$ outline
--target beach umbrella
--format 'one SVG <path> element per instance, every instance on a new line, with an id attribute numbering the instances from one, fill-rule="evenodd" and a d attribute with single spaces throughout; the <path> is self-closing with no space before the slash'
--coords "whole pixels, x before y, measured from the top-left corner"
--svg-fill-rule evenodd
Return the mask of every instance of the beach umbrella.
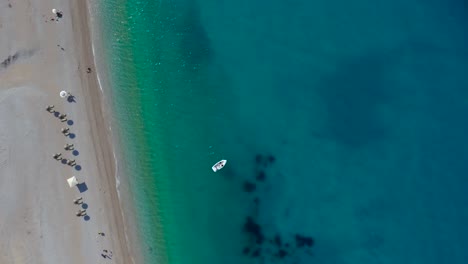
<path id="1" fill-rule="evenodd" d="M 70 187 L 71 188 L 79 184 L 78 183 L 78 182 L 75 176 L 72 177 L 68 179 L 67 180 L 67 181 Z"/>
<path id="2" fill-rule="evenodd" d="M 54 14 L 59 18 L 63 17 L 62 16 L 62 12 L 61 12 L 58 10 L 54 8 L 53 10 L 52 8 L 52 13 Z"/>
<path id="3" fill-rule="evenodd" d="M 65 91 L 61 91 L 59 94 L 61 98 L 65 98 L 69 96 L 71 94 Z"/>

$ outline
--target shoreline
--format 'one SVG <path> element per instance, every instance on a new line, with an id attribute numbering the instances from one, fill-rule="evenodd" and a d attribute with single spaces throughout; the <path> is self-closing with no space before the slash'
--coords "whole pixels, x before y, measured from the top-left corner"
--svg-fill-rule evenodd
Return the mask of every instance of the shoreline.
<path id="1" fill-rule="evenodd" d="M 82 70 L 81 79 L 86 81 L 89 84 L 82 87 L 87 88 L 91 101 L 87 101 L 87 109 L 88 115 L 94 115 L 95 123 L 90 127 L 93 134 L 94 147 L 98 147 L 95 152 L 104 154 L 98 160 L 100 164 L 105 164 L 106 166 L 100 168 L 101 172 L 106 175 L 107 182 L 110 188 L 110 193 L 112 200 L 117 202 L 112 203 L 113 211 L 120 216 L 115 218 L 117 226 L 122 227 L 118 232 L 123 254 L 125 259 L 124 263 L 135 263 L 134 257 L 132 257 L 128 237 L 126 233 L 126 224 L 118 189 L 119 185 L 119 179 L 117 178 L 118 168 L 117 159 L 114 146 L 116 144 L 115 135 L 112 131 L 112 124 L 106 117 L 110 117 L 112 111 L 110 105 L 105 99 L 105 93 L 100 81 L 98 69 L 96 61 L 95 46 L 92 33 L 90 29 L 91 16 L 89 5 L 88 1 L 74 1 L 75 8 L 72 7 L 72 20 L 82 21 L 83 24 L 77 23 L 83 31 L 82 36 L 86 36 L 89 38 L 83 38 L 80 47 L 85 55 L 84 60 L 85 64 L 92 65 L 93 74 L 88 74 Z M 98 125 L 100 123 L 106 125 Z M 101 143 L 105 140 L 104 144 Z"/>
<path id="2" fill-rule="evenodd" d="M 117 127 L 115 116 L 116 113 L 112 105 L 112 99 L 114 95 L 111 89 L 111 74 L 106 57 L 103 53 L 104 45 L 103 41 L 99 36 L 103 34 L 103 30 L 100 19 L 98 16 L 99 8 L 93 0 L 86 0 L 86 15 L 88 16 L 86 20 L 88 24 L 86 33 L 90 38 L 89 45 L 91 48 L 91 55 L 95 72 L 95 82 L 100 90 L 95 89 L 95 93 L 99 94 L 101 105 L 101 115 L 105 124 L 103 129 L 106 135 L 109 135 L 110 146 L 109 151 L 112 155 L 113 171 L 109 175 L 110 186 L 114 186 L 115 195 L 113 196 L 117 198 L 120 214 L 122 218 L 122 235 L 127 245 L 127 249 L 132 260 L 132 263 L 143 263 L 144 258 L 141 252 L 142 241 L 137 226 L 137 220 L 135 216 L 135 208 L 130 194 L 129 179 L 122 175 L 125 171 L 119 162 L 123 157 L 123 150 L 118 133 L 118 129 L 112 129 Z"/>

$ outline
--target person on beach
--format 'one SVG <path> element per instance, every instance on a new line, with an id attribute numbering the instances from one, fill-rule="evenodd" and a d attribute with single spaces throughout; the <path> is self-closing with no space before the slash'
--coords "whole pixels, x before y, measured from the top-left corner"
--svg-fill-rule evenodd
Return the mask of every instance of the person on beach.
<path id="1" fill-rule="evenodd" d="M 54 8 L 53 10 L 52 8 L 52 13 L 55 14 L 56 18 L 55 20 L 57 21 L 61 18 L 63 17 L 63 13 L 60 11 Z"/>
<path id="2" fill-rule="evenodd" d="M 82 204 L 83 203 L 82 199 L 84 198 L 80 197 L 78 198 L 73 201 L 75 205 L 76 204 Z"/>
<path id="3" fill-rule="evenodd" d="M 63 128 L 61 129 L 62 135 L 63 133 L 66 137 L 67 136 L 71 133 L 69 133 L 69 128 Z"/>
<path id="4" fill-rule="evenodd" d="M 86 210 L 80 210 L 76 212 L 76 216 L 79 217 L 87 215 Z"/>
<path id="5" fill-rule="evenodd" d="M 74 149 L 74 144 L 66 144 L 64 147 L 65 150 L 69 151 Z"/>
<path id="6" fill-rule="evenodd" d="M 108 250 L 103 250 L 104 254 L 103 252 L 102 255 L 105 255 L 107 258 L 112 259 L 112 252 L 110 252 L 110 255 Z"/>
<path id="7" fill-rule="evenodd" d="M 50 113 L 54 113 L 55 111 L 54 109 L 53 111 L 54 105 L 49 105 L 48 107 L 47 105 L 46 111 L 48 111 Z"/>
<path id="8" fill-rule="evenodd" d="M 63 114 L 59 115 L 58 119 L 59 118 L 61 122 L 63 122 L 67 121 L 67 115 L 66 114 Z"/>

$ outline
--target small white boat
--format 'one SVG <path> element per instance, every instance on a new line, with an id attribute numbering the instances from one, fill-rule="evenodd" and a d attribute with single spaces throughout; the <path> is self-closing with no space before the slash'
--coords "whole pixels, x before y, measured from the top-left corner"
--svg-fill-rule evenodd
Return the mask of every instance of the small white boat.
<path id="1" fill-rule="evenodd" d="M 213 165 L 212 168 L 213 171 L 216 172 L 224 167 L 227 162 L 227 160 L 220 160 L 220 161 Z"/>

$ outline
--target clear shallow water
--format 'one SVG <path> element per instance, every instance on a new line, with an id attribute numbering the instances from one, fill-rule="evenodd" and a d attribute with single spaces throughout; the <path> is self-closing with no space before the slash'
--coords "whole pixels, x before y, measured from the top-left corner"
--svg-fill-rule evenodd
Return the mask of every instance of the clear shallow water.
<path id="1" fill-rule="evenodd" d="M 345 1 L 189 1 L 134 1 L 106 0 L 100 4 L 105 54 L 109 68 L 116 127 L 122 147 L 121 163 L 127 177 L 146 263 L 463 263 L 467 263 L 468 231 L 468 205 L 466 172 L 468 156 L 466 134 L 468 52 L 466 48 L 466 8 L 462 2 L 424 1 L 362 1 L 351 4 Z M 260 245 L 242 229 L 248 215 L 259 224 L 266 239 Z M 312 248 L 296 248 L 295 234 L 312 236 L 316 242 Z M 278 234 L 288 255 L 280 260 L 275 243 L 268 240 Z M 228 159 L 227 167 L 215 175 L 210 166 L 222 158 Z M 256 161 L 258 155 L 275 157 L 266 167 Z M 247 256 L 242 252 L 246 246 L 252 252 L 261 247 L 260 257 Z M 255 191 L 245 192 L 246 181 L 255 184 Z M 261 171 L 266 179 L 258 180 Z"/>

